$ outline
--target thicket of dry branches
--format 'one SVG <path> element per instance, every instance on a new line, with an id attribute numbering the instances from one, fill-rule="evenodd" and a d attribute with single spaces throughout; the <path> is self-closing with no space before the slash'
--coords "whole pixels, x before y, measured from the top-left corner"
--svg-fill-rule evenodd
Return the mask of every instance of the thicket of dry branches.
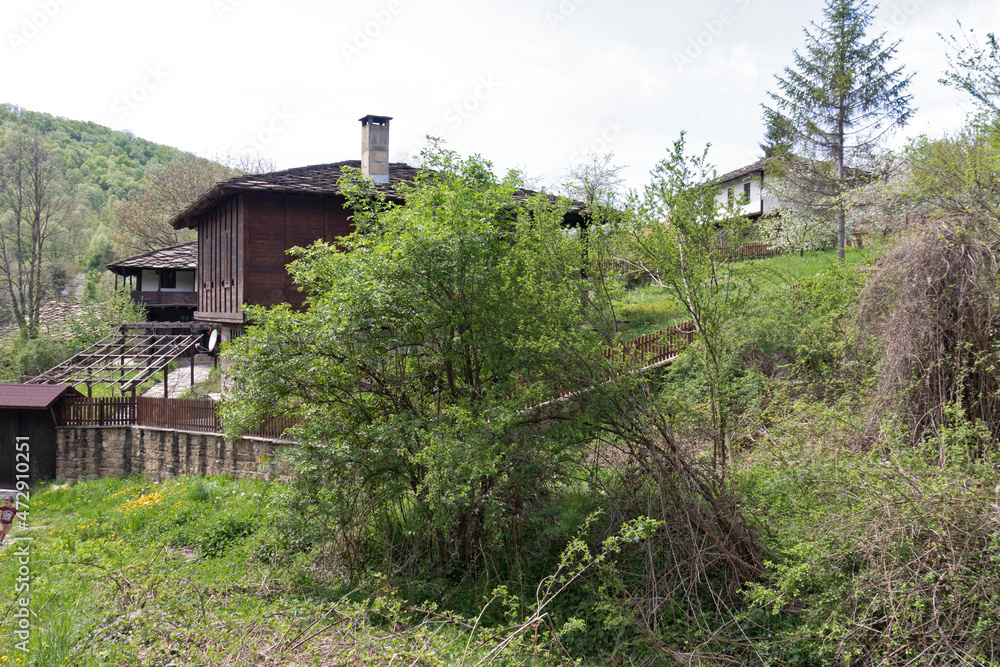
<path id="1" fill-rule="evenodd" d="M 696 658 L 706 664 L 718 657 L 696 646 L 697 638 L 719 641 L 719 628 L 708 619 L 734 618 L 744 583 L 763 577 L 767 552 L 757 526 L 726 481 L 709 466 L 699 463 L 697 447 L 686 447 L 672 426 L 669 410 L 657 401 L 649 385 L 640 382 L 634 387 L 606 394 L 591 406 L 590 418 L 598 422 L 600 463 L 604 468 L 605 519 L 610 531 L 634 516 L 646 516 L 663 522 L 662 528 L 617 562 L 613 576 L 606 571 L 599 585 L 620 625 L 628 625 L 633 633 L 649 638 L 650 664 L 684 664 Z M 661 640 L 678 626 L 690 629 L 690 653 Z"/>
<path id="2" fill-rule="evenodd" d="M 873 337 L 881 358 L 876 395 L 870 415 L 873 427 L 884 414 L 894 412 L 914 443 L 929 435 L 938 435 L 944 427 L 955 427 L 956 417 L 984 424 L 995 439 L 1000 433 L 1000 414 L 997 403 L 998 382 L 997 353 L 992 343 L 996 297 L 997 263 L 992 249 L 956 218 L 900 241 L 878 263 L 861 298 L 860 325 Z"/>

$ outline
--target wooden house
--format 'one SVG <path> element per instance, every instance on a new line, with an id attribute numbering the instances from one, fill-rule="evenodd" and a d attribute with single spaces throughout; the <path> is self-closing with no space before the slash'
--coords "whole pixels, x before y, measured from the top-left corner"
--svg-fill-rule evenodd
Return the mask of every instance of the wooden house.
<path id="1" fill-rule="evenodd" d="M 157 322 L 182 322 L 191 321 L 198 306 L 198 242 L 195 241 L 146 253 L 108 264 L 107 268 L 116 274 L 116 288 L 119 275 L 131 289 L 132 298 L 147 308 L 147 320 Z"/>
<path id="2" fill-rule="evenodd" d="M 171 220 L 173 227 L 196 229 L 198 236 L 197 308 L 193 313 L 194 320 L 219 324 L 224 342 L 243 327 L 245 318 L 241 308 L 247 304 L 270 306 L 286 302 L 301 308 L 305 297 L 297 290 L 285 268 L 289 260 L 286 250 L 296 246 L 306 246 L 319 239 L 331 242 L 352 232 L 351 211 L 345 208 L 346 199 L 340 192 L 339 184 L 344 166 L 360 169 L 388 199 L 401 200 L 394 186 L 414 179 L 421 170 L 402 163 L 389 163 L 389 117 L 369 115 L 362 118 L 362 159 L 301 167 L 264 174 L 243 176 L 220 182 Z M 581 213 L 577 210 L 571 214 L 579 219 Z"/>

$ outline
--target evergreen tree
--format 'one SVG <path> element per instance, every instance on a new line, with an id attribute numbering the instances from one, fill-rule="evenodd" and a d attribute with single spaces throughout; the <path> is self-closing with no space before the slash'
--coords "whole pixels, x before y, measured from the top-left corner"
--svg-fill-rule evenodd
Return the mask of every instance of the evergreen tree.
<path id="1" fill-rule="evenodd" d="M 793 138 L 793 134 L 788 122 L 779 116 L 770 116 L 765 119 L 767 126 L 764 141 L 758 145 L 763 152 L 764 158 L 768 158 L 781 157 L 787 155 L 792 150 Z"/>
<path id="2" fill-rule="evenodd" d="M 789 129 L 793 151 L 816 165 L 816 169 L 808 170 L 810 179 L 828 183 L 838 210 L 838 257 L 843 261 L 846 232 L 843 194 L 871 151 L 890 130 L 904 126 L 912 116 L 911 95 L 906 92 L 913 76 L 892 65 L 899 41 L 886 45 L 884 33 L 870 41 L 865 38 L 876 8 L 866 0 L 826 0 L 823 25 L 812 24 L 812 30 L 805 28 L 806 44 L 804 52 L 794 51 L 794 66 L 784 68 L 784 76 L 776 75 L 778 92 L 768 92 L 774 106 L 764 106 L 768 128 L 781 127 Z"/>

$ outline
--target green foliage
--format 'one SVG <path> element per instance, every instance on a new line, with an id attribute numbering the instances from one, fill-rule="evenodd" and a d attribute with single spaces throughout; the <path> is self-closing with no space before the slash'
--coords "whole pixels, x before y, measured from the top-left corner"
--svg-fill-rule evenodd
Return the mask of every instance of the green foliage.
<path id="1" fill-rule="evenodd" d="M 806 46 L 804 53 L 794 52 L 794 65 L 775 77 L 778 91 L 769 93 L 774 107 L 765 107 L 765 118 L 769 127 L 781 128 L 793 151 L 785 154 L 785 159 L 795 164 L 794 157 L 806 158 L 806 169 L 797 173 L 795 187 L 804 192 L 820 193 L 819 211 L 833 210 L 837 222 L 839 255 L 843 260 L 846 237 L 846 207 L 840 198 L 847 189 L 850 167 L 860 167 L 889 129 L 906 126 L 913 112 L 911 105 L 912 95 L 906 92 L 914 75 L 904 75 L 902 67 L 895 68 L 893 61 L 899 43 L 884 44 L 884 34 L 866 42 L 866 34 L 872 22 L 875 8 L 866 0 L 827 0 L 824 9 L 824 23 L 805 30 Z"/>
<path id="2" fill-rule="evenodd" d="M 147 171 L 179 160 L 197 162 L 229 173 L 226 169 L 172 148 L 159 145 L 101 126 L 24 110 L 9 104 L 0 107 L 0 138 L 37 133 L 46 158 L 44 163 L 54 176 L 46 179 L 46 196 L 53 205 L 45 209 L 49 218 L 42 227 L 41 236 L 35 235 L 31 255 L 35 284 L 25 280 L 23 287 L 24 305 L 38 304 L 46 300 L 62 298 L 62 291 L 73 276 L 85 272 L 104 273 L 104 265 L 116 258 L 111 243 L 113 213 L 119 203 L 146 183 Z M 25 308 L 11 301 L 9 297 L 0 299 L 0 322 L 16 321 L 31 338 L 37 335 L 37 324 L 31 317 L 34 307 Z M 95 274 L 88 274 L 85 297 L 92 300 L 101 291 Z M 0 209 L 0 218 L 6 235 L 10 212 Z M 5 181 L 0 174 L 0 186 Z"/>
<path id="3" fill-rule="evenodd" d="M 616 259 L 641 269 L 656 284 L 667 288 L 697 327 L 696 349 L 701 356 L 708 399 L 710 427 L 714 444 L 713 461 L 721 470 L 729 457 L 731 379 L 735 361 L 733 344 L 725 329 L 725 322 L 739 311 L 757 288 L 749 264 L 731 260 L 719 240 L 735 245 L 744 241 L 751 232 L 749 221 L 737 212 L 735 201 L 727 208 L 717 204 L 714 189 L 702 185 L 714 179 L 714 172 L 707 160 L 707 149 L 700 155 L 685 155 L 685 142 L 683 133 L 667 158 L 660 162 L 652 172 L 653 181 L 646 189 L 645 197 L 617 236 Z"/>
<path id="4" fill-rule="evenodd" d="M 540 195 L 520 205 L 512 197 L 520 184 L 515 173 L 498 179 L 485 161 L 435 149 L 426 154 L 427 172 L 413 184 L 400 187 L 406 206 L 393 206 L 375 196 L 359 178 L 348 196 L 358 231 L 334 247 L 320 242 L 300 250 L 288 269 L 307 296 L 308 312 L 297 313 L 286 307 L 249 310 L 256 325 L 230 347 L 233 387 L 223 408 L 227 423 L 245 429 L 275 412 L 302 416 L 306 423 L 294 433 L 305 445 L 296 454 L 302 511 L 322 518 L 337 537 L 352 570 L 419 553 L 416 563 L 428 561 L 462 570 L 477 562 L 526 506 L 545 496 L 578 458 L 576 427 L 557 426 L 538 438 L 524 428 L 526 404 L 555 396 L 575 382 L 574 364 L 600 363 L 604 342 L 596 329 L 609 319 L 604 301 L 587 296 L 594 286 L 582 276 L 585 256 L 580 238 L 562 229 L 565 204 Z"/>
<path id="5" fill-rule="evenodd" d="M 82 311 L 79 315 L 71 315 L 64 326 L 36 338 L 28 338 L 15 335 L 0 340 L 0 378 L 8 382 L 18 382 L 28 379 L 54 367 L 71 356 L 114 332 L 117 325 L 126 322 L 145 322 L 145 308 L 133 301 L 127 291 L 106 291 L 101 289 L 93 300 L 83 304 Z"/>
<path id="6" fill-rule="evenodd" d="M 1000 568 L 986 507 L 996 501 L 996 469 L 981 468 L 973 477 L 954 469 L 927 466 L 919 456 L 886 460 L 880 455 L 850 455 L 842 453 L 835 458 L 776 460 L 766 457 L 740 475 L 744 484 L 754 481 L 756 499 L 770 511 L 786 545 L 779 557 L 769 564 L 770 580 L 750 588 L 750 600 L 770 614 L 781 631 L 770 641 L 761 639 L 755 646 L 768 648 L 771 654 L 791 659 L 785 652 L 793 648 L 800 661 L 807 654 L 814 663 L 863 665 L 946 664 L 959 654 L 974 664 L 991 664 L 1000 657 L 990 632 L 1000 622 L 996 605 Z M 759 493 L 767 486 L 767 500 Z"/>
<path id="7" fill-rule="evenodd" d="M 65 165 L 68 180 L 79 187 L 93 210 L 99 211 L 113 198 L 123 198 L 142 183 L 147 165 L 166 163 L 183 155 L 182 151 L 138 138 L 127 132 L 116 131 L 93 123 L 54 117 L 49 114 L 23 110 L 8 104 L 0 105 L 0 128 L 19 122 L 39 127 L 49 140 L 55 144 Z"/>
<path id="8" fill-rule="evenodd" d="M 57 365 L 71 355 L 76 348 L 72 342 L 57 337 L 23 338 L 15 335 L 0 341 L 0 375 L 4 382 L 21 382 L 37 375 Z"/>
<path id="9" fill-rule="evenodd" d="M 978 44 L 974 30 L 970 29 L 961 41 L 957 36 L 942 37 L 951 52 L 948 54 L 949 68 L 939 82 L 967 93 L 975 100 L 980 111 L 988 122 L 996 122 L 1000 117 L 1000 45 L 994 32 L 987 33 L 984 45 Z M 959 30 L 963 27 L 959 21 Z"/>
<path id="10" fill-rule="evenodd" d="M 1000 179 L 1000 134 L 996 128 L 973 123 L 954 134 L 935 139 L 923 135 L 911 140 L 906 151 L 910 167 L 909 196 L 925 209 L 942 211 L 948 214 L 962 216 L 969 223 L 993 235 L 1000 220 Z"/>

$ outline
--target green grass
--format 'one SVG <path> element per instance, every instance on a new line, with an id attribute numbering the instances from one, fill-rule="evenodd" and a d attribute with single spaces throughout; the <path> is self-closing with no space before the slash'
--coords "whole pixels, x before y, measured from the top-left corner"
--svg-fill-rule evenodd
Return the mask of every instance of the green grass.
<path id="1" fill-rule="evenodd" d="M 618 308 L 618 318 L 623 321 L 622 330 L 625 338 L 629 339 L 666 328 L 689 319 L 688 313 L 668 288 L 648 286 L 629 290 Z M 837 264 L 837 250 L 807 252 L 801 257 L 796 252 L 763 259 L 742 261 L 740 268 L 771 283 L 782 285 L 793 285 L 810 276 L 816 275 Z M 868 262 L 877 255 L 877 250 L 848 248 L 846 252 L 846 263 L 850 264 Z"/>
<path id="2" fill-rule="evenodd" d="M 832 267 L 838 262 L 836 250 L 807 252 L 802 257 L 797 253 L 789 253 L 770 258 L 755 260 L 747 260 L 747 264 L 751 267 L 754 273 L 759 273 L 773 280 L 778 280 L 793 284 L 807 277 L 815 275 Z M 878 255 L 878 251 L 867 248 L 846 248 L 844 261 L 848 264 L 863 263 L 869 261 Z"/>
<path id="3" fill-rule="evenodd" d="M 221 374 L 210 375 L 206 381 L 196 383 L 188 388 L 178 397 L 186 399 L 203 399 L 214 393 L 216 394 L 221 393 Z"/>
<path id="4" fill-rule="evenodd" d="M 84 482 L 71 486 L 40 485 L 31 491 L 29 524 L 15 526 L 12 537 L 31 538 L 28 557 L 19 555 L 17 543 L 0 552 L 0 587 L 10 593 L 0 628 L 0 665 L 61 666 L 229 665 L 406 664 L 434 665 L 476 664 L 504 635 L 482 627 L 470 637 L 471 622 L 431 608 L 411 608 L 381 579 L 359 584 L 338 580 L 337 553 L 285 551 L 277 527 L 283 523 L 284 485 L 228 478 L 177 478 L 156 484 L 140 476 Z M 22 557 L 27 560 L 29 590 L 19 593 L 30 601 L 31 633 L 26 652 L 17 648 L 15 588 Z M 531 664 L 536 646 L 516 640 L 495 665 Z M 567 664 L 550 656 L 539 645 L 537 664 Z"/>
<path id="5" fill-rule="evenodd" d="M 666 288 L 650 286 L 629 290 L 623 303 L 619 305 L 618 316 L 622 323 L 623 334 L 626 339 L 630 339 L 665 328 L 688 319 L 688 315 L 682 304 L 672 295 L 672 291 Z"/>

